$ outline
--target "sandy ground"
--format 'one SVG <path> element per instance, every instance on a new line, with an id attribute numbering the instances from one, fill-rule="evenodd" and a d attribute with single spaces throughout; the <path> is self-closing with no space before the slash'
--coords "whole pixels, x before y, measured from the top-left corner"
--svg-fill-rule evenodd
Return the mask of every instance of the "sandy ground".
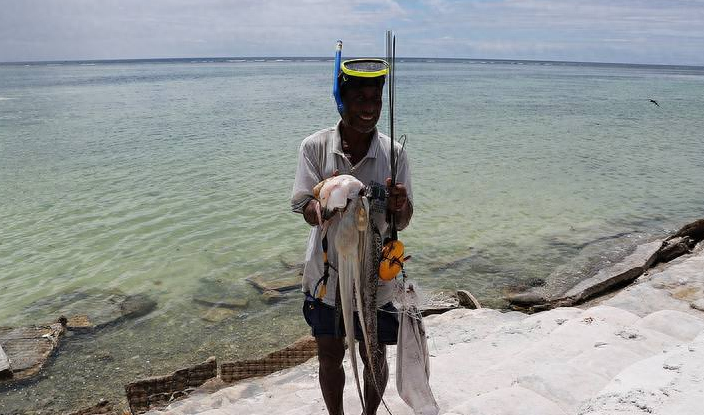
<path id="1" fill-rule="evenodd" d="M 460 309 L 425 319 L 431 357 L 431 383 L 442 414 L 529 415 L 578 414 L 582 415 L 645 414 L 704 415 L 704 247 L 700 244 L 694 252 L 652 270 L 626 289 L 587 308 L 560 308 L 532 315 L 487 309 L 475 310 Z M 326 414 L 317 380 L 317 360 L 313 358 L 305 364 L 261 378 L 245 381 L 211 394 L 196 394 L 157 413 L 182 414 Z M 394 415 L 414 414 L 398 396 L 395 386 L 395 348 L 391 348 L 389 361 L 392 374 L 385 398 Z M 349 366 L 346 358 L 347 382 L 345 401 L 346 414 L 360 414 L 361 410 Z"/>

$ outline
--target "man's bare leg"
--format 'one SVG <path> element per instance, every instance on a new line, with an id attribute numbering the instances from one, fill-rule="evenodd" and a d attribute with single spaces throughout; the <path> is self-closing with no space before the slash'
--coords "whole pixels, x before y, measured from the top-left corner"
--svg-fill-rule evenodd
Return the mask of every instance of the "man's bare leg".
<path id="1" fill-rule="evenodd" d="M 321 336 L 316 338 L 318 350 L 319 370 L 319 380 L 324 401 L 330 415 L 343 415 L 343 392 L 345 381 L 345 375 L 342 363 L 345 353 L 344 342 L 344 338 L 325 337 Z"/>
<path id="2" fill-rule="evenodd" d="M 359 349 L 364 366 L 364 398 L 366 406 L 366 412 L 362 415 L 375 415 L 380 404 L 387 384 L 389 372 L 386 357 L 386 345 L 380 345 L 376 352 L 380 354 L 379 361 L 382 365 L 380 378 L 376 379 L 376 384 L 369 367 L 365 348 L 361 343 Z"/>

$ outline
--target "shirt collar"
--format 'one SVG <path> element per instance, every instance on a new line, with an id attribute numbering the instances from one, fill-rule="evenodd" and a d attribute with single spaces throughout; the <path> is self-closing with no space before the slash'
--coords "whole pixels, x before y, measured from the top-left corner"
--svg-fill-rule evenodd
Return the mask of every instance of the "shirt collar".
<path id="1" fill-rule="evenodd" d="M 330 153 L 338 154 L 344 157 L 345 155 L 342 149 L 341 137 L 340 130 L 340 126 L 343 121 L 339 120 L 331 137 L 332 141 L 328 147 Z M 376 158 L 378 153 L 380 150 L 380 143 L 378 130 L 375 126 L 374 134 L 371 141 L 370 146 L 367 153 L 364 158 Z"/>

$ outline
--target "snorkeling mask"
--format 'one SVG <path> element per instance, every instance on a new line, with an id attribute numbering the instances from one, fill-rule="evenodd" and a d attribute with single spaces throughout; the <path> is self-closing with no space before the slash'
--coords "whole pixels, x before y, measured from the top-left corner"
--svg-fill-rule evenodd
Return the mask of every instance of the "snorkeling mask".
<path id="1" fill-rule="evenodd" d="M 343 62 L 341 61 L 342 41 L 338 40 L 336 46 L 336 51 L 334 67 L 333 88 L 333 96 L 336 102 L 338 112 L 342 115 L 344 111 L 344 107 L 341 96 L 342 94 L 342 86 L 356 78 L 369 79 L 385 77 L 389 71 L 389 66 L 387 62 L 381 59 L 369 58 L 348 60 Z"/>

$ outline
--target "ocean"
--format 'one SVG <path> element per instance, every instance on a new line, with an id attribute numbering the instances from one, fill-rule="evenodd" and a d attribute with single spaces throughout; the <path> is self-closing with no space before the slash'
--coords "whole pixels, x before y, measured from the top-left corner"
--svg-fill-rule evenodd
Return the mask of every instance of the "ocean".
<path id="1" fill-rule="evenodd" d="M 99 398 L 121 399 L 126 383 L 143 377 L 161 375 L 216 355 L 221 361 L 263 356 L 308 332 L 300 313 L 302 297 L 295 289 L 276 304 L 267 304 L 246 278 L 252 276 L 292 276 L 303 259 L 308 224 L 290 211 L 289 200 L 299 143 L 308 135 L 334 124 L 338 118 L 331 95 L 332 61 L 320 58 L 234 58 L 130 61 L 65 62 L 0 65 L 0 327 L 51 323 L 70 298 L 105 298 L 111 294 L 146 295 L 157 304 L 147 315 L 113 324 L 94 333 L 68 335 L 39 377 L 26 384 L 0 387 L 0 414 L 30 411 L 55 412 L 95 404 Z M 396 131 L 406 135 L 413 181 L 415 215 L 409 228 L 399 234 L 412 258 L 406 270 L 427 295 L 467 288 L 488 306 L 503 307 L 506 293 L 540 283 L 559 291 L 638 244 L 704 215 L 704 139 L 704 67 L 687 67 L 519 61 L 400 59 L 397 66 Z M 212 319 L 199 297 L 246 299 L 249 305 Z M 379 129 L 387 130 L 385 112 Z"/>

